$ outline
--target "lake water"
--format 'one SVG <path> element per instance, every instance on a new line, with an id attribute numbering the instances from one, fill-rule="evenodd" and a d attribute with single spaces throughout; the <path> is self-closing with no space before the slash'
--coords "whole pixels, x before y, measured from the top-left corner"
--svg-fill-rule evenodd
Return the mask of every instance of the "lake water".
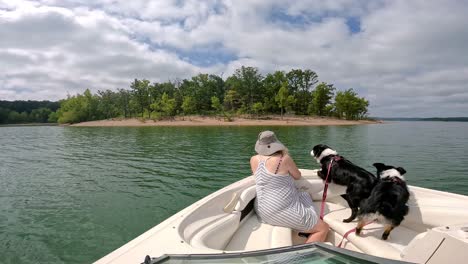
<path id="1" fill-rule="evenodd" d="M 409 184 L 468 195 L 468 123 L 445 122 L 398 122 L 374 125 L 314 127 L 159 127 L 125 128 L 39 127 L 0 127 L 0 263 L 90 263 L 129 241 L 190 204 L 216 190 L 249 175 L 249 157 L 254 154 L 253 147 L 259 132 L 266 129 L 274 130 L 282 142 L 286 144 L 299 167 L 313 169 L 319 167 L 309 155 L 312 146 L 319 143 L 325 143 L 335 148 L 340 153 L 361 166 L 373 171 L 372 162 L 382 162 L 403 167 L 409 172 L 405 175 Z"/>

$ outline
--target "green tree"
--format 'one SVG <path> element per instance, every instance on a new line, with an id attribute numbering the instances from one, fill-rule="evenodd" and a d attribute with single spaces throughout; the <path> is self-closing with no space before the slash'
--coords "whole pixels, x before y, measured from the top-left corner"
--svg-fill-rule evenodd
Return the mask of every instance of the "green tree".
<path id="1" fill-rule="evenodd" d="M 85 114 L 85 120 L 82 121 L 88 121 L 100 119 L 102 118 L 102 114 L 99 112 L 98 107 L 99 101 L 99 97 L 95 95 L 93 95 L 89 89 L 86 89 L 84 93 L 83 92 L 83 97 L 81 97 L 83 101 L 84 107 L 82 110 L 84 110 Z"/>
<path id="2" fill-rule="evenodd" d="M 262 103 L 261 102 L 258 102 L 254 103 L 252 107 L 252 111 L 255 113 L 257 117 L 263 112 L 264 107 Z"/>
<path id="3" fill-rule="evenodd" d="M 291 105 L 296 114 L 307 114 L 308 107 L 311 102 L 311 92 L 314 86 L 318 81 L 318 75 L 314 71 L 308 70 L 294 69 L 287 73 L 287 77 L 290 89 L 290 91 L 295 98 L 295 103 Z"/>
<path id="4" fill-rule="evenodd" d="M 58 122 L 62 124 L 67 123 L 76 123 L 80 122 L 85 121 L 87 117 L 84 108 L 86 107 L 83 98 L 83 96 L 79 94 L 75 96 L 68 96 L 68 99 L 62 100 L 60 109 L 58 111 Z"/>
<path id="5" fill-rule="evenodd" d="M 211 96 L 215 96 L 219 98 L 224 95 L 224 82 L 220 77 L 213 75 L 204 74 L 200 74 L 192 78 L 192 82 L 194 82 L 196 88 L 195 99 L 198 104 L 198 109 L 204 112 L 211 110 Z"/>
<path id="6" fill-rule="evenodd" d="M 230 109 L 228 110 L 234 111 L 239 108 L 241 103 L 240 102 L 241 100 L 239 95 L 235 89 L 232 89 L 228 90 L 224 98 L 224 104 L 226 109 Z"/>
<path id="7" fill-rule="evenodd" d="M 8 118 L 10 110 L 5 108 L 1 108 L 0 106 L 0 124 L 2 123 L 6 123 L 8 122 Z"/>
<path id="8" fill-rule="evenodd" d="M 130 105 L 131 95 L 129 91 L 124 89 L 118 89 L 118 90 L 115 101 L 116 100 L 117 101 L 116 104 L 120 114 L 125 118 L 129 117 L 131 115 L 130 110 Z"/>
<path id="9" fill-rule="evenodd" d="M 98 97 L 94 95 L 93 96 L 88 88 L 82 95 L 70 96 L 66 99 L 61 101 L 61 105 L 58 111 L 58 123 L 76 123 L 85 121 L 89 121 L 97 119 L 100 115 L 98 111 Z"/>
<path id="10" fill-rule="evenodd" d="M 280 111 L 280 110 L 276 101 L 275 98 L 276 95 L 282 86 L 284 82 L 288 82 L 285 73 L 282 71 L 277 71 L 272 74 L 267 74 L 265 78 L 263 79 L 264 95 L 263 99 L 264 111 L 272 113 L 276 113 Z"/>
<path id="11" fill-rule="evenodd" d="M 160 107 L 161 111 L 165 117 L 166 116 L 173 117 L 175 114 L 175 110 L 176 104 L 175 99 L 171 98 L 165 93 L 162 96 L 160 103 Z"/>
<path id="12" fill-rule="evenodd" d="M 55 111 L 60 107 L 60 103 L 58 102 L 44 101 L 32 101 L 30 100 L 26 101 L 20 100 L 12 101 L 8 101 L 0 100 L 0 108 L 5 109 L 5 112 L 15 111 L 18 113 L 26 112 L 26 113 L 30 114 L 33 110 L 41 108 L 46 108 L 52 110 L 50 111 Z M 33 121 L 35 120 L 30 120 Z"/>
<path id="13" fill-rule="evenodd" d="M 169 116 L 180 114 L 205 114 L 210 113 L 214 110 L 223 114 L 244 113 L 258 114 L 263 113 L 281 113 L 281 119 L 285 112 L 299 114 L 309 113 L 321 116 L 328 115 L 336 115 L 342 118 L 353 119 L 366 117 L 369 101 L 359 97 L 354 91 L 350 90 L 338 94 L 334 104 L 331 103 L 334 95 L 335 88 L 330 84 L 322 83 L 311 89 L 317 82 L 318 77 L 316 73 L 310 70 L 293 69 L 289 72 L 278 71 L 268 74 L 263 78 L 257 68 L 243 66 L 225 81 L 217 75 L 199 74 L 189 79 L 150 84 L 150 80 L 141 80 L 135 79 L 130 85 L 130 90 L 119 89 L 115 92 L 111 90 L 99 91 L 97 95 L 93 94 L 89 90 L 75 96 L 69 96 L 59 103 L 46 101 L 41 102 L 29 101 L 0 101 L 0 123 L 17 122 L 44 122 L 57 119 L 61 123 L 72 123 L 120 116 L 127 117 L 140 115 L 144 118 L 146 111 L 151 119 L 152 112 Z M 61 105 L 57 111 L 58 106 L 54 109 L 54 105 Z"/>
<path id="14" fill-rule="evenodd" d="M 49 114 L 48 121 L 50 123 L 57 123 L 58 121 L 58 113 L 56 112 L 52 112 Z"/>
<path id="15" fill-rule="evenodd" d="M 286 76 L 288 83 L 288 89 L 290 93 L 295 94 L 296 94 L 300 87 L 303 81 L 302 80 L 302 70 L 298 69 L 293 69 L 287 73 Z"/>
<path id="16" fill-rule="evenodd" d="M 151 118 L 150 114 L 151 112 L 151 100 L 149 90 L 150 92 L 150 83 L 147 79 L 141 80 L 135 79 L 133 83 L 131 85 L 132 92 L 132 96 L 134 99 L 134 103 L 139 110 L 141 114 L 141 117 L 145 117 L 144 116 L 145 109 L 148 113 L 148 117 Z"/>
<path id="17" fill-rule="evenodd" d="M 195 111 L 201 113 L 208 113 L 211 109 L 211 97 L 215 96 L 222 99 L 224 95 L 224 81 L 219 76 L 215 75 L 202 74 L 198 74 L 189 80 L 183 80 L 180 89 L 180 93 L 184 96 L 188 96 L 193 97 L 196 104 Z"/>
<path id="18" fill-rule="evenodd" d="M 166 82 L 162 83 L 153 83 L 155 84 L 149 86 L 149 92 L 151 96 L 150 96 L 152 99 L 153 100 L 157 98 L 161 98 L 164 93 L 166 93 L 170 98 L 174 97 L 174 93 L 176 92 L 176 88 L 174 84 L 171 82 Z"/>
<path id="19" fill-rule="evenodd" d="M 301 114 L 307 114 L 308 106 L 311 102 L 312 96 L 312 91 L 314 86 L 318 81 L 318 76 L 314 71 L 308 70 L 304 70 L 301 74 L 299 89 L 297 92 L 297 103 L 293 105 L 297 106 L 296 107 L 295 109 L 296 113 Z"/>
<path id="20" fill-rule="evenodd" d="M 308 69 L 304 71 L 303 72 L 303 77 L 302 81 L 301 90 L 310 92 L 312 91 L 314 86 L 318 81 L 318 75 L 313 71 Z"/>
<path id="21" fill-rule="evenodd" d="M 211 105 L 214 110 L 215 108 L 216 113 L 220 113 L 224 112 L 224 110 L 223 106 L 220 101 L 218 97 L 214 96 L 212 96 L 211 99 Z"/>
<path id="22" fill-rule="evenodd" d="M 51 112 L 52 112 L 51 110 L 47 108 L 41 107 L 42 108 L 34 109 L 33 109 L 29 115 L 29 121 L 39 123 L 46 123 L 48 122 L 48 118 Z"/>
<path id="23" fill-rule="evenodd" d="M 289 95 L 287 82 L 283 82 L 283 84 L 277 94 L 275 98 L 276 102 L 277 102 L 279 107 L 281 110 L 281 119 L 283 119 L 283 110 L 287 107 L 290 100 Z"/>
<path id="24" fill-rule="evenodd" d="M 106 119 L 117 117 L 119 114 L 119 107 L 118 105 L 119 101 L 118 94 L 108 89 L 109 90 L 101 91 L 99 89 L 98 94 L 99 95 L 98 100 L 99 103 L 98 108 L 99 112 L 102 113 L 102 117 Z"/>
<path id="25" fill-rule="evenodd" d="M 20 123 L 24 123 L 28 122 L 29 117 L 28 116 L 27 112 L 23 112 L 19 113 L 15 111 L 10 111 L 8 115 L 7 123 L 11 123 L 15 124 Z"/>
<path id="26" fill-rule="evenodd" d="M 367 111 L 367 107 L 369 106 L 369 102 L 366 99 L 358 97 L 357 93 L 351 88 L 345 91 L 339 91 L 336 93 L 334 106 L 336 115 L 340 118 L 350 119 L 354 120 L 359 119 L 366 117 Z"/>
<path id="27" fill-rule="evenodd" d="M 175 100 L 175 107 L 174 111 L 176 114 L 178 107 L 179 109 L 182 103 L 182 98 L 180 93 L 178 89 L 175 84 L 176 83 L 170 82 L 164 82 L 162 83 L 153 83 L 155 84 L 149 86 L 149 91 L 150 105 L 151 103 L 153 107 L 155 102 L 157 105 L 161 102 L 163 94 L 167 94 L 168 98 L 176 99 Z M 150 106 L 152 109 L 154 108 Z"/>
<path id="28" fill-rule="evenodd" d="M 327 106 L 331 103 L 331 99 L 333 98 L 335 88 L 334 88 L 332 84 L 328 84 L 323 82 L 321 84 L 317 85 L 317 86 L 312 94 L 313 98 L 312 102 L 313 104 L 313 113 L 319 116 L 324 116 L 326 111 L 325 110 Z"/>
<path id="29" fill-rule="evenodd" d="M 254 102 L 263 100 L 263 89 L 262 82 L 263 78 L 259 72 L 258 68 L 250 67 L 246 67 L 242 66 L 241 68 L 236 70 L 235 73 L 226 80 L 226 86 L 228 90 L 234 90 L 238 93 L 240 100 L 242 104 L 242 109 L 247 109 L 247 111 L 251 111 Z"/>
<path id="30" fill-rule="evenodd" d="M 286 106 L 285 107 L 287 112 L 293 112 L 294 110 L 294 108 L 293 108 L 296 104 L 297 103 L 297 99 L 292 95 L 289 95 L 287 98 Z"/>
<path id="31" fill-rule="evenodd" d="M 189 96 L 185 96 L 183 99 L 182 108 L 183 112 L 185 115 L 189 115 L 195 113 L 196 107 L 196 103 L 193 97 Z"/>

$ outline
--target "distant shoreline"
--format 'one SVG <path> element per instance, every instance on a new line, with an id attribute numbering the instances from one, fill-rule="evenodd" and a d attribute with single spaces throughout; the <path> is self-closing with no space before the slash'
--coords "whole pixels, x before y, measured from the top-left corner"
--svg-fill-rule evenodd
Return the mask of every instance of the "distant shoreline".
<path id="1" fill-rule="evenodd" d="M 395 117 L 391 118 L 375 118 L 384 121 L 418 121 L 437 122 L 468 122 L 468 117 L 442 117 L 422 118 L 408 118 Z"/>
<path id="2" fill-rule="evenodd" d="M 383 123 L 382 121 L 362 120 L 344 120 L 331 118 L 311 117 L 299 117 L 289 116 L 282 118 L 279 116 L 273 116 L 263 117 L 259 119 L 242 118 L 238 117 L 232 119 L 232 121 L 224 121 L 222 117 L 192 116 L 187 116 L 183 117 L 177 117 L 173 120 L 163 120 L 159 121 L 147 120 L 143 121 L 137 118 L 123 119 L 114 119 L 94 121 L 84 122 L 71 125 L 69 126 L 84 127 L 135 127 L 158 126 L 180 126 L 184 127 L 197 126 L 322 126 L 353 125 L 357 125 L 376 124 Z"/>
<path id="3" fill-rule="evenodd" d="M 57 123 L 22 123 L 18 124 L 0 124 L 0 127 L 24 127 L 41 126 L 59 126 L 59 124 Z"/>

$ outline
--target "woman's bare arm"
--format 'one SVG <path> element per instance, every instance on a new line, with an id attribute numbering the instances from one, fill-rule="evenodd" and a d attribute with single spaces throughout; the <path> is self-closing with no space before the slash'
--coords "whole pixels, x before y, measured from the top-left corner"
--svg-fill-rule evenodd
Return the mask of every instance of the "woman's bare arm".
<path id="1" fill-rule="evenodd" d="M 250 160 L 251 169 L 253 174 L 254 174 L 257 169 L 258 165 L 258 160 L 257 156 L 252 156 Z"/>
<path id="2" fill-rule="evenodd" d="M 288 169 L 289 174 L 295 179 L 298 180 L 302 177 L 301 172 L 300 172 L 292 158 L 289 155 L 285 157 L 285 161 Z"/>

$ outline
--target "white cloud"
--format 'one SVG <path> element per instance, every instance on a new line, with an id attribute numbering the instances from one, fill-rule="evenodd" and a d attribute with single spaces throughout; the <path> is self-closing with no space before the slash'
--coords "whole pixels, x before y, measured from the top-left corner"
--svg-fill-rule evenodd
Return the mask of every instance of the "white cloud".
<path id="1" fill-rule="evenodd" d="M 187 77 L 197 73 L 200 69 L 179 59 L 176 54 L 159 51 L 151 51 L 146 44 L 131 39 L 130 35 L 131 31 L 117 19 L 99 10 L 90 10 L 80 7 L 73 10 L 61 7 L 53 7 L 39 6 L 35 4 L 22 3 L 13 9 L 0 11 L 0 35 L 4 37 L 0 41 L 0 58 L 4 63 L 0 66 L 2 83 L 0 89 L 0 98 L 13 100 L 24 99 L 49 99 L 54 100 L 64 98 L 68 93 L 74 94 L 88 88 L 96 91 L 100 89 L 115 89 L 121 87 L 128 87 L 129 82 L 134 78 L 146 78 L 156 81 L 163 81 L 180 77 Z"/>
<path id="2" fill-rule="evenodd" d="M 466 1 L 444 1 L 430 0 L 403 1 L 300 0 L 289 3 L 282 1 L 187 0 L 131 1 L 102 0 L 98 1 L 72 0 L 68 1 L 48 0 L 36 1 L 0 1 L 0 60 L 5 63 L 0 64 L 0 99 L 60 99 L 68 93 L 82 92 L 84 88 L 99 89 L 126 87 L 133 78 L 146 78 L 156 81 L 187 77 L 200 72 L 223 73 L 225 78 L 241 65 L 258 66 L 263 73 L 294 68 L 310 68 L 318 73 L 321 81 L 333 83 L 340 89 L 354 88 L 371 101 L 371 114 L 378 116 L 441 116 L 467 115 L 468 106 L 458 99 L 468 97 L 468 54 L 465 50 L 468 45 L 467 13 L 468 7 Z M 203 64 L 186 57 L 192 53 L 214 49 L 213 54 L 227 54 L 233 59 L 202 59 Z M 359 23 L 360 32 L 354 32 L 348 25 L 350 17 Z"/>

